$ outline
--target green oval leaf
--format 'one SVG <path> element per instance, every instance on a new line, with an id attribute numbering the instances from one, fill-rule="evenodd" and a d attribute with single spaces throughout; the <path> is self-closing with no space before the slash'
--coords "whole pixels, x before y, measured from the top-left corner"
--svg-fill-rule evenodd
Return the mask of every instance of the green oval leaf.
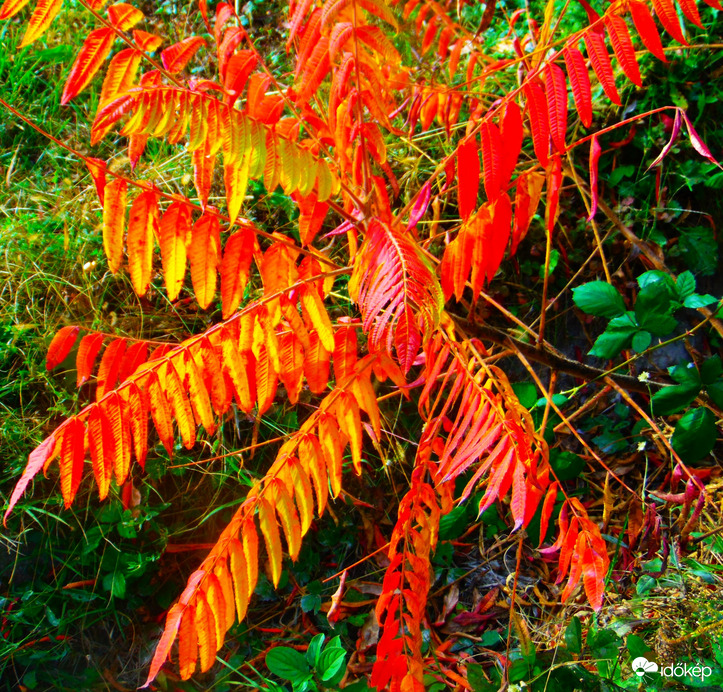
<path id="1" fill-rule="evenodd" d="M 717 429 L 714 415 L 706 408 L 697 408 L 689 411 L 681 417 L 676 426 L 671 441 L 673 448 L 684 462 L 695 462 L 704 458 L 712 451 L 717 435 Z"/>
<path id="2" fill-rule="evenodd" d="M 266 665 L 271 672 L 281 678 L 293 682 L 291 683 L 300 682 L 310 674 L 310 668 L 304 656 L 299 652 L 289 647 L 280 646 L 272 649 L 266 654 Z"/>
<path id="3" fill-rule="evenodd" d="M 610 318 L 616 317 L 625 313 L 625 305 L 622 296 L 613 286 L 603 281 L 593 281 L 573 289 L 573 300 L 579 308 L 588 314 Z"/>

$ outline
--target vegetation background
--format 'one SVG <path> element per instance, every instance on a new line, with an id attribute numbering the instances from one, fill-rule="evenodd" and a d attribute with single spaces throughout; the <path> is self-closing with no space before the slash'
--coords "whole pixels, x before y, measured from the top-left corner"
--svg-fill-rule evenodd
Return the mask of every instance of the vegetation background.
<path id="1" fill-rule="evenodd" d="M 134 689 L 143 681 L 165 613 L 239 501 L 238 488 L 249 481 L 244 463 L 266 449 L 228 454 L 251 446 L 239 418 L 212 445 L 189 452 L 178 445 L 170 465 L 159 447 L 125 499 L 117 493 L 101 504 L 87 487 L 69 511 L 52 483 L 37 483 L 3 531 L 0 552 L 0 690 Z M 479 520 L 472 502 L 445 517 L 434 559 L 435 635 L 445 641 L 436 675 L 429 675 L 429 691 L 454 686 L 441 672 L 466 659 L 467 685 L 474 690 L 495 689 L 494 664 L 506 653 L 509 682 L 549 690 L 630 688 L 629 659 L 671 643 L 673 660 L 703 661 L 715 670 L 710 689 L 723 685 L 723 595 L 720 590 L 723 538 L 714 533 L 721 523 L 719 502 L 704 512 L 692 538 L 707 536 L 666 568 L 656 552 L 610 588 L 615 595 L 595 618 L 583 604 L 547 604 L 539 591 L 547 576 L 538 563 L 515 564 L 516 541 L 495 505 Z M 34 446 L 90 396 L 76 386 L 72 367 L 46 372 L 46 347 L 60 327 L 72 323 L 107 332 L 179 339 L 206 328 L 214 316 L 199 310 L 191 298 L 168 304 L 159 290 L 139 300 L 125 274 L 109 274 L 102 246 L 99 205 L 86 167 L 0 107 L 0 493 L 7 499 Z M 383 546 L 393 523 L 388 508 L 405 484 L 405 465 L 422 425 L 414 409 L 394 401 L 386 414 L 394 422 L 393 459 L 373 459 L 378 470 L 354 481 L 305 541 L 298 562 L 286 566 L 278 590 L 261 574 L 251 617 L 235 627 L 214 669 L 187 682 L 160 676 L 157 689 L 275 688 L 282 682 L 265 659 L 270 643 L 305 649 L 318 631 L 344 649 L 347 688 L 367 690 L 358 642 L 376 637 L 370 617 L 385 561 L 374 557 L 350 572 L 342 617 L 332 629 L 327 617 L 340 570 Z M 679 139 L 657 172 L 645 170 L 671 133 L 672 118 L 661 114 L 608 136 L 600 163 L 601 196 L 620 220 L 677 273 L 692 272 L 698 295 L 723 295 L 718 234 L 723 206 L 723 173 Z M 41 42 L 19 49 L 24 23 L 16 20 L 0 25 L 0 78 L 2 98 L 58 138 L 85 153 L 89 136 L 87 114 L 98 103 L 99 80 L 76 102 L 61 108 L 60 95 L 69 68 L 91 24 L 83 8 L 70 1 Z M 644 86 L 626 85 L 621 108 L 596 104 L 595 122 L 601 128 L 629 115 L 672 103 L 684 109 L 715 156 L 723 152 L 723 16 L 707 6 L 701 10 L 705 32 L 691 27 L 690 48 L 668 52 L 668 64 L 641 55 Z M 582 360 L 607 321 L 583 313 L 564 289 L 573 276 L 578 286 L 601 276 L 582 200 L 572 185 L 563 189 L 560 222 L 566 233 L 550 257 L 550 291 L 560 296 L 547 327 L 546 337 L 571 359 Z M 568 414 L 574 411 L 584 437 L 630 484 L 642 484 L 649 454 L 659 453 L 626 400 L 612 391 L 596 400 L 579 398 L 580 384 L 560 370 L 554 402 Z M 720 337 L 691 310 L 681 310 L 671 344 L 633 360 L 633 375 L 657 374 L 690 361 L 711 362 L 705 411 L 719 412 Z M 538 217 L 515 259 L 505 261 L 489 293 L 522 319 L 539 313 L 545 258 L 544 218 Z M 285 3 L 249 1 L 237 9 L 271 68 L 291 70 L 284 46 Z M 720 485 L 719 422 L 695 413 L 690 440 L 678 426 L 678 453 L 696 467 L 712 492 Z M 600 229 L 619 292 L 631 304 L 646 265 L 639 246 L 608 226 Z M 604 473 L 590 471 L 584 450 L 559 443 L 551 449 L 556 470 L 583 493 L 590 487 L 609 492 Z M 561 423 L 530 374 L 510 358 L 508 376 L 522 402 L 549 436 Z M 292 228 L 298 212 L 281 190 L 267 196 L 252 188 L 251 217 L 268 232 Z M 165 2 L 142 8 L 165 35 L 179 37 L 203 30 L 194 4 Z M 508 17 L 517 9 L 540 21 L 546 10 L 543 2 L 501 2 L 483 41 L 490 54 L 509 55 Z M 400 145 L 395 156 L 417 157 L 404 186 L 411 190 L 434 168 L 435 142 L 421 135 Z M 190 191 L 192 179 L 161 142 L 148 142 L 156 177 Z M 252 444 L 274 440 L 299 426 L 295 409 L 280 404 L 263 419 Z M 669 406 L 664 432 L 669 437 L 703 387 L 678 370 L 680 385 L 688 385 L 684 407 Z M 512 618 L 501 604 L 514 587 L 509 576 L 514 575 L 522 611 Z M 460 13 L 470 28 L 480 25 L 482 8 L 470 3 Z M 587 21 L 582 7 L 569 7 L 564 20 L 573 28 Z M 98 157 L 118 156 L 113 140 L 92 151 Z M 486 611 L 479 606 L 494 588 L 500 601 Z M 601 494 L 598 510 L 625 500 Z M 677 688 L 700 687 L 694 679 L 679 679 Z M 671 527 L 681 506 L 670 505 Z M 548 383 L 549 369 L 535 370 Z"/>

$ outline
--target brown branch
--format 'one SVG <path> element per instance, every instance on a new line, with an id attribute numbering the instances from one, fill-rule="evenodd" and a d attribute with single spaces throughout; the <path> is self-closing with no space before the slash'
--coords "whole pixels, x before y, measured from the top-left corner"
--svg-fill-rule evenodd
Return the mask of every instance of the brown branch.
<path id="1" fill-rule="evenodd" d="M 651 380 L 641 381 L 634 377 L 611 372 L 590 366 L 568 358 L 564 355 L 547 344 L 539 345 L 527 343 L 491 326 L 474 323 L 459 316 L 451 315 L 456 322 L 460 324 L 465 332 L 479 338 L 502 346 L 515 352 L 519 352 L 532 361 L 551 368 L 555 371 L 569 374 L 589 382 L 593 382 L 608 377 L 620 386 L 630 391 L 649 395 L 651 390 L 655 390 L 668 386 L 668 383 Z"/>

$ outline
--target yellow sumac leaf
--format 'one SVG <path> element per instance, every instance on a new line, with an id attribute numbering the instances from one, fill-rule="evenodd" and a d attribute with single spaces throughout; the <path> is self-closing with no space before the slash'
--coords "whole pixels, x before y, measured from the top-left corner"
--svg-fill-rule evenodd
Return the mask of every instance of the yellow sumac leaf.
<path id="1" fill-rule="evenodd" d="M 248 184 L 250 160 L 249 156 L 244 156 L 240 162 L 229 164 L 224 164 L 224 179 L 226 194 L 228 214 L 230 222 L 232 225 L 238 216 L 245 197 Z"/>
<path id="2" fill-rule="evenodd" d="M 341 490 L 342 462 L 342 456 L 343 446 L 339 432 L 339 426 L 335 418 L 328 414 L 324 414 L 320 416 L 318 428 L 320 445 L 327 467 L 332 496 L 336 498 Z"/>
<path id="3" fill-rule="evenodd" d="M 236 611 L 239 622 L 243 620 L 247 611 L 249 599 L 248 576 L 244 551 L 242 545 L 239 540 L 234 538 L 229 543 L 227 548 L 229 556 L 229 567 L 233 585 L 233 589 Z"/>
<path id="4" fill-rule="evenodd" d="M 195 443 L 195 422 L 191 406 L 177 372 L 173 361 L 168 361 L 159 368 L 159 380 L 171 405 L 183 443 L 186 449 L 191 449 Z"/>
<path id="5" fill-rule="evenodd" d="M 353 382 L 351 390 L 360 408 L 366 412 L 370 420 L 372 427 L 378 438 L 381 431 L 381 425 L 380 414 L 377 401 L 377 396 L 371 383 L 368 372 L 360 374 Z"/>
<path id="6" fill-rule="evenodd" d="M 136 295 L 144 296 L 150 284 L 152 268 L 153 238 L 158 235 L 159 227 L 159 215 L 157 195 L 154 191 L 144 191 L 133 201 L 130 211 L 127 244 L 129 268 L 132 282 Z"/>
<path id="7" fill-rule="evenodd" d="M 273 585 L 277 587 L 280 578 L 282 566 L 282 549 L 279 531 L 276 517 L 276 513 L 272 504 L 266 499 L 262 497 L 258 500 L 259 514 L 259 522 L 261 530 L 265 540 Z"/>
<path id="8" fill-rule="evenodd" d="M 215 633 L 216 649 L 220 648 L 223 643 L 227 629 L 226 622 L 227 616 L 226 605 L 222 589 L 217 577 L 212 573 L 208 573 L 206 579 L 206 588 L 205 593 L 209 609 L 213 615 L 215 627 Z M 233 609 L 233 600 L 230 605 Z"/>
<path id="9" fill-rule="evenodd" d="M 196 594 L 195 602 L 196 606 L 195 611 L 195 622 L 198 641 L 198 652 L 201 672 L 205 672 L 211 668 L 215 660 L 215 655 L 217 650 L 216 631 L 216 626 L 214 614 L 209 606 L 203 591 L 199 590 Z"/>
<path id="10" fill-rule="evenodd" d="M 208 391 L 201 375 L 192 356 L 188 351 L 184 351 L 183 358 L 182 368 L 184 372 L 181 376 L 182 381 L 187 383 L 190 401 L 194 414 L 197 423 L 202 425 L 208 434 L 212 436 L 215 431 L 216 427 Z M 180 365 L 176 358 L 176 366 Z"/>
<path id="11" fill-rule="evenodd" d="M 113 434 L 107 417 L 100 406 L 94 406 L 88 417 L 88 440 L 93 470 L 99 494 L 100 500 L 104 500 L 108 493 L 112 471 L 112 461 L 115 457 Z"/>
<path id="12" fill-rule="evenodd" d="M 22 48 L 33 42 L 42 36 L 48 28 L 55 17 L 61 9 L 63 0 L 39 0 L 31 17 L 22 40 L 19 47 Z"/>
<path id="13" fill-rule="evenodd" d="M 342 391 L 336 401 L 335 408 L 336 415 L 339 426 L 342 431 L 349 439 L 352 455 L 352 459 L 355 471 L 359 476 L 361 473 L 361 463 L 362 435 L 360 413 L 357 402 L 353 395 L 346 391 Z"/>
<path id="14" fill-rule="evenodd" d="M 301 303 L 305 317 L 307 317 L 307 325 L 310 323 L 317 332 L 324 348 L 329 352 L 333 352 L 335 348 L 334 331 L 329 317 L 317 290 L 315 286 L 311 285 L 303 285 L 300 289 L 300 293 Z"/>
<path id="15" fill-rule="evenodd" d="M 159 240 L 165 284 L 169 300 L 176 300 L 182 287 L 186 270 L 187 248 L 191 233 L 191 215 L 189 207 L 181 202 L 173 202 L 162 216 L 159 226 Z"/>
<path id="16" fill-rule="evenodd" d="M 112 28 L 101 28 L 91 31 L 88 35 L 78 55 L 67 80 L 61 98 L 61 104 L 65 105 L 85 88 L 93 78 L 108 55 L 115 39 L 115 34 Z"/>
<path id="17" fill-rule="evenodd" d="M 278 516 L 285 535 L 291 558 L 296 561 L 301 545 L 301 530 L 298 515 L 289 491 L 283 481 L 277 477 L 271 482 L 276 510 Z"/>
<path id="18" fill-rule="evenodd" d="M 104 79 L 101 93 L 100 104 L 108 103 L 129 90 L 133 85 L 140 63 L 143 54 L 139 50 L 129 48 L 119 52 L 112 58 Z"/>
<path id="19" fill-rule="evenodd" d="M 130 429 L 123 408 L 121 399 L 116 392 L 112 392 L 109 396 L 102 401 L 100 405 L 108 419 L 114 443 L 113 470 L 117 484 L 121 486 L 127 479 L 130 467 L 130 456 L 131 450 Z"/>
<path id="20" fill-rule="evenodd" d="M 61 491 L 66 509 L 71 506 L 80 484 L 82 476 L 85 450 L 85 429 L 82 421 L 76 418 L 70 418 L 63 430 L 63 434 L 61 443 L 60 474 Z"/>
<path id="21" fill-rule="evenodd" d="M 105 253 L 108 259 L 109 267 L 112 273 L 116 274 L 122 265 L 123 249 L 123 240 L 125 225 L 125 215 L 127 196 L 127 182 L 123 179 L 115 179 L 106 185 L 104 196 L 103 225 L 103 241 Z"/>
<path id="22" fill-rule="evenodd" d="M 293 482 L 294 495 L 299 515 L 301 534 L 302 536 L 306 534 L 313 520 L 314 509 L 311 483 L 306 470 L 297 458 L 291 457 L 286 462 L 291 474 Z"/>
<path id="23" fill-rule="evenodd" d="M 179 645 L 178 652 L 178 662 L 180 675 L 183 680 L 188 680 L 195 672 L 198 655 L 198 638 L 196 630 L 195 615 L 195 609 L 192 607 L 187 607 L 183 613 L 183 615 L 178 632 Z"/>
<path id="24" fill-rule="evenodd" d="M 318 440 L 316 436 L 309 434 L 304 437 L 301 442 L 299 448 L 299 458 L 302 465 L 308 472 L 313 481 L 314 488 L 317 500 L 317 512 L 320 517 L 325 509 L 328 497 L 328 492 L 329 484 L 326 463 Z"/>
<path id="25" fill-rule="evenodd" d="M 192 237 L 189 250 L 193 288 L 198 302 L 201 308 L 205 309 L 213 302 L 216 286 L 216 275 L 220 257 L 220 226 L 216 217 L 205 214 L 194 224 L 192 231 Z"/>

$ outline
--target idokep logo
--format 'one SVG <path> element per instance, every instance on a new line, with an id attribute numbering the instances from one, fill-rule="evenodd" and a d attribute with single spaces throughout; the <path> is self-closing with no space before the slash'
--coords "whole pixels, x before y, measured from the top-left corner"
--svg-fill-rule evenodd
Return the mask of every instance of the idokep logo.
<path id="1" fill-rule="evenodd" d="M 658 671 L 658 664 L 643 657 L 637 657 L 632 662 L 632 668 L 636 675 L 641 677 L 647 673 L 654 673 Z"/>
<path id="2" fill-rule="evenodd" d="M 697 678 L 704 682 L 707 677 L 712 675 L 712 668 L 708 666 L 697 664 L 682 663 L 669 665 L 661 667 L 654 661 L 650 661 L 644 657 L 637 657 L 631 662 L 632 670 L 637 676 L 641 677 L 647 674 L 659 672 L 662 676 L 671 678 L 687 676 Z"/>

